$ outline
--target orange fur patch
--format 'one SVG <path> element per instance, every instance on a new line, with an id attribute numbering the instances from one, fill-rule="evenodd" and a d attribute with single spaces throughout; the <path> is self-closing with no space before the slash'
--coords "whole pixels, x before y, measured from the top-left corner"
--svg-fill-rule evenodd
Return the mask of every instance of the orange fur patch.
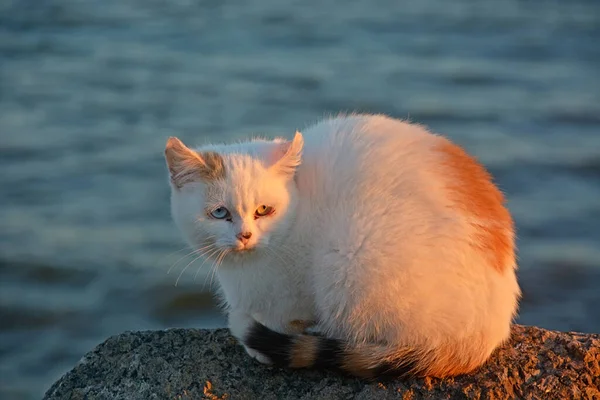
<path id="1" fill-rule="evenodd" d="M 310 368 L 314 363 L 318 353 L 318 346 L 319 338 L 315 336 L 301 335 L 294 340 L 290 353 L 290 368 Z"/>
<path id="2" fill-rule="evenodd" d="M 445 156 L 444 166 L 450 176 L 447 187 L 456 207 L 469 216 L 472 224 L 476 229 L 473 246 L 482 251 L 496 270 L 502 272 L 509 266 L 508 257 L 512 257 L 514 253 L 514 228 L 511 215 L 504 205 L 504 197 L 500 191 L 493 182 L 490 174 L 477 160 L 469 155 L 460 147 L 441 137 L 442 141 L 438 148 Z"/>
<path id="3" fill-rule="evenodd" d="M 471 351 L 472 347 L 483 346 L 484 339 L 482 333 L 476 337 L 472 337 L 463 341 L 462 343 L 447 343 L 436 350 L 425 355 L 421 361 L 424 371 L 424 375 L 432 377 L 442 378 L 470 373 L 483 364 L 487 358 L 484 352 L 479 353 Z"/>
<path id="4" fill-rule="evenodd" d="M 374 378 L 374 370 L 367 367 L 372 363 L 373 354 L 367 355 L 362 352 L 358 350 L 350 351 L 344 354 L 341 369 L 353 375 L 362 379 L 369 379 Z"/>

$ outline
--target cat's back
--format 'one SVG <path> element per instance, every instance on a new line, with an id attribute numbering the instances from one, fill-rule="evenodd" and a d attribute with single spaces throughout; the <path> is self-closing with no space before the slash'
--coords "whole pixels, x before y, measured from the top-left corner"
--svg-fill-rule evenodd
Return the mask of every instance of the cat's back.
<path id="1" fill-rule="evenodd" d="M 435 140 L 435 135 L 430 134 L 427 130 L 418 125 L 381 115 L 351 114 L 325 119 L 303 131 L 305 144 L 304 149 L 306 161 L 329 162 L 332 167 L 350 167 L 354 164 L 386 152 L 392 158 L 409 155 L 405 152 L 411 150 L 414 145 L 424 144 L 429 141 Z"/>
<path id="2" fill-rule="evenodd" d="M 371 233 L 371 238 L 381 244 L 400 237 L 412 237 L 420 233 L 423 238 L 476 236 L 483 247 L 491 247 L 493 257 L 492 263 L 499 271 L 513 262 L 504 256 L 513 252 L 513 223 L 508 211 L 504 206 L 504 198 L 483 166 L 461 148 L 442 136 L 431 133 L 422 126 L 380 115 L 349 115 L 326 120 L 305 131 L 305 151 L 298 177 L 299 190 L 309 198 L 314 207 L 311 213 L 321 222 L 323 231 L 330 231 L 334 236 L 343 231 L 362 237 Z"/>
<path id="3" fill-rule="evenodd" d="M 323 193 L 340 193 L 346 197 L 350 194 L 375 198 L 379 195 L 389 195 L 407 200 L 406 196 L 426 198 L 446 199 L 450 204 L 440 204 L 442 208 L 462 202 L 471 202 L 476 198 L 482 198 L 489 203 L 503 203 L 504 199 L 482 164 L 460 147 L 441 135 L 430 132 L 423 126 L 381 115 L 352 114 L 323 120 L 304 132 L 305 145 L 302 165 L 299 172 L 301 187 L 306 190 L 317 190 Z"/>
<path id="4" fill-rule="evenodd" d="M 434 149 L 444 139 L 429 132 L 421 126 L 381 115 L 371 115 L 353 114 L 324 120 L 304 131 L 304 145 L 303 163 L 298 174 L 298 181 L 301 191 L 321 200 L 336 204 L 345 199 L 367 197 L 376 202 L 376 198 L 391 196 L 398 197 L 401 193 L 424 194 L 434 195 L 439 189 L 438 181 L 434 177 L 438 158 Z"/>

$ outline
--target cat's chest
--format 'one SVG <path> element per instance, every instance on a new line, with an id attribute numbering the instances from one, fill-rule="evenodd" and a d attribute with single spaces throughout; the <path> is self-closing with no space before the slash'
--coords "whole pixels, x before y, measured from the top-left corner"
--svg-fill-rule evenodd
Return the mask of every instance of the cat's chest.
<path id="1" fill-rule="evenodd" d="M 242 310 L 250 314 L 261 315 L 263 319 L 271 316 L 277 319 L 306 317 L 311 314 L 313 300 L 310 296 L 311 291 L 307 285 L 307 280 L 298 269 L 290 268 L 292 266 L 253 265 L 243 268 L 229 267 L 219 271 L 219 281 L 229 308 L 237 310 Z"/>

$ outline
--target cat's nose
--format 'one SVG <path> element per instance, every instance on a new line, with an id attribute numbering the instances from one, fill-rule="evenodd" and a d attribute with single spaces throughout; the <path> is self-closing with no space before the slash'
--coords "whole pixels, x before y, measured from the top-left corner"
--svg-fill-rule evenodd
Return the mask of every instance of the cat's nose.
<path id="1" fill-rule="evenodd" d="M 246 245 L 253 234 L 250 232 L 241 232 L 236 235 L 236 236 L 238 240 L 242 242 L 242 244 Z"/>

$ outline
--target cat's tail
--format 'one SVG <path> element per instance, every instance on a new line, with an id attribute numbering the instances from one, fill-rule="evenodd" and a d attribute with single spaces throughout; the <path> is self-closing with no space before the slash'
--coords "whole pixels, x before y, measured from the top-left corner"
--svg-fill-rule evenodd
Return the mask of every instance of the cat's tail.
<path id="1" fill-rule="evenodd" d="M 341 340 L 306 334 L 292 335 L 278 333 L 255 321 L 245 338 L 244 344 L 249 347 L 268 357 L 273 364 L 281 367 L 304 368 L 335 369 L 347 374 L 367 380 L 391 377 L 421 376 L 424 371 L 421 367 L 422 354 L 410 349 L 391 349 L 382 345 L 366 345 L 355 347 L 350 347 Z"/>

